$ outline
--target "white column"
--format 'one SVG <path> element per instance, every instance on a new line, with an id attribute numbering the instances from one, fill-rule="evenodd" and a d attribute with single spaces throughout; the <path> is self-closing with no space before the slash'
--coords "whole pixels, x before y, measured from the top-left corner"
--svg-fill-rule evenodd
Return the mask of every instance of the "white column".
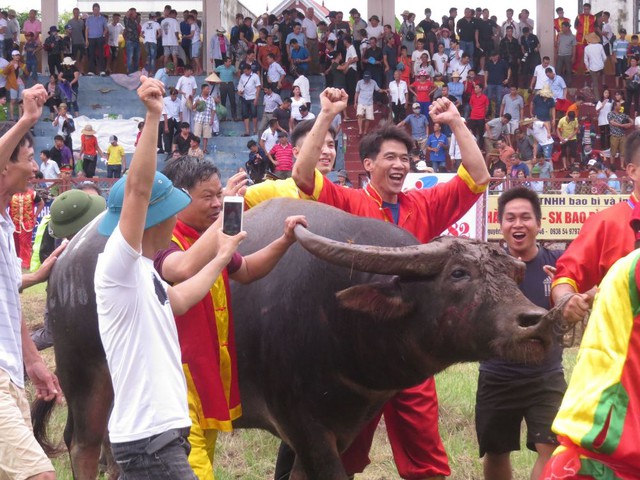
<path id="1" fill-rule="evenodd" d="M 554 27 L 555 9 L 555 1 L 543 0 L 536 0 L 537 9 L 536 28 L 536 34 L 541 44 L 541 48 L 540 50 L 541 56 L 548 56 L 551 60 L 551 65 L 555 65 L 554 39 L 555 37 Z"/>
<path id="2" fill-rule="evenodd" d="M 221 14 L 221 0 L 203 0 L 203 67 L 206 73 L 210 73 L 212 71 L 212 67 L 208 57 L 209 57 L 209 43 L 216 30 L 221 27 L 222 23 Z"/>
<path id="3" fill-rule="evenodd" d="M 50 27 L 58 24 L 58 18 L 59 14 L 58 5 L 58 0 L 41 0 L 41 19 L 42 23 L 41 42 L 45 40 Z M 46 53 L 43 50 L 42 57 L 41 72 L 45 74 L 45 69 L 47 65 Z"/>

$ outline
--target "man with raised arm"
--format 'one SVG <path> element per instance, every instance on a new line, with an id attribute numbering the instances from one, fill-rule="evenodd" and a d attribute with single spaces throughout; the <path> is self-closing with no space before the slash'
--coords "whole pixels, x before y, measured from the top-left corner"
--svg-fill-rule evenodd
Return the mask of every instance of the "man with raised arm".
<path id="1" fill-rule="evenodd" d="M 43 106 L 47 99 L 47 92 L 41 84 L 23 91 L 23 116 L 16 122 L 0 122 L 0 443 L 0 478 L 40 480 L 54 480 L 56 476 L 51 462 L 35 439 L 31 426 L 29 403 L 25 391 L 25 370 L 34 387 L 37 397 L 49 401 L 55 398 L 63 399 L 56 376 L 49 371 L 39 354 L 31 338 L 21 310 L 19 291 L 46 280 L 58 256 L 65 247 L 55 250 L 36 272 L 22 275 L 13 237 L 14 225 L 7 212 L 11 197 L 16 193 L 26 191 L 30 180 L 34 180 L 38 167 L 34 160 L 33 139 L 28 130 L 40 119 Z"/>
<path id="2" fill-rule="evenodd" d="M 156 171 L 157 128 L 145 128 L 142 132 L 129 172 L 113 186 L 108 199 L 107 212 L 97 229 L 101 234 L 110 237 L 96 265 L 95 286 L 100 332 L 114 389 L 114 403 L 108 426 L 113 454 L 127 479 L 157 478 L 174 479 L 196 479 L 187 459 L 190 448 L 187 439 L 191 423 L 187 402 L 187 389 L 181 363 L 180 349 L 174 316 L 183 314 L 204 297 L 232 257 L 245 232 L 232 237 L 217 232 L 217 254 L 189 279 L 172 287 L 163 282 L 153 266 L 153 254 L 169 245 L 177 214 L 191 203 L 191 198 L 181 190 L 174 187 L 167 177 Z M 160 81 L 142 76 L 138 94 L 147 111 L 145 121 L 146 125 L 158 125 L 162 111 L 164 87 Z"/>
<path id="3" fill-rule="evenodd" d="M 463 160 L 457 176 L 448 182 L 429 189 L 402 192 L 403 183 L 409 171 L 409 152 L 414 142 L 405 131 L 395 126 L 384 127 L 363 137 L 360 143 L 360 158 L 370 178 L 369 184 L 363 189 L 347 189 L 331 183 L 315 171 L 318 158 L 333 118 L 346 107 L 348 96 L 344 90 L 329 88 L 320 94 L 321 110 L 301 149 L 293 170 L 293 177 L 303 198 L 314 199 L 357 215 L 392 222 L 412 233 L 422 242 L 428 242 L 462 217 L 480 197 L 487 187 L 490 178 L 482 154 L 455 106 L 446 98 L 437 99 L 429 108 L 432 121 L 448 125 L 458 140 Z M 360 473 L 369 462 L 368 455 L 376 425 L 383 412 L 396 464 L 401 477 L 407 479 L 440 479 L 450 474 L 447 457 L 438 432 L 438 410 L 435 383 L 432 378 L 422 384 L 398 393 L 363 432 L 342 456 L 348 474 Z"/>

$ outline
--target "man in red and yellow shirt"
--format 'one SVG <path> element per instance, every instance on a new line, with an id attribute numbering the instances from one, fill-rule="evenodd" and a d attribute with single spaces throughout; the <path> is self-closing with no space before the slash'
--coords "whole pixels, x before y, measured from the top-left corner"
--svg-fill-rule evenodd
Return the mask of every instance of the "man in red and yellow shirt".
<path id="1" fill-rule="evenodd" d="M 640 198 L 640 131 L 635 131 L 627 137 L 626 147 L 633 153 L 626 168 L 627 175 L 634 181 L 634 190 L 627 201 L 616 204 L 589 217 L 583 225 L 579 234 L 556 263 L 557 270 L 552 285 L 552 300 L 556 304 L 567 295 L 574 294 L 566 303 L 564 310 L 565 317 L 573 323 L 583 319 L 592 305 L 595 289 L 610 268 L 616 261 L 630 253 L 635 247 L 635 234 L 629 227 L 629 223 Z"/>
<path id="2" fill-rule="evenodd" d="M 576 49 L 573 67 L 574 72 L 579 73 L 583 72 L 585 68 L 583 59 L 584 50 L 587 44 L 587 36 L 591 33 L 596 32 L 596 17 L 590 13 L 591 11 L 591 6 L 588 2 L 583 5 L 583 13 L 577 16 L 573 26 L 576 28 Z"/>
<path id="3" fill-rule="evenodd" d="M 192 424 L 188 440 L 191 445 L 189 462 L 199 480 L 213 480 L 215 474 L 212 467 L 217 431 L 231 431 L 233 421 L 242 415 L 237 375 L 235 341 L 228 278 L 244 283 L 250 283 L 268 274 L 295 241 L 293 229 L 298 222 L 307 226 L 303 216 L 286 218 L 285 233 L 265 248 L 245 257 L 235 252 L 230 262 L 220 273 L 209 294 L 186 313 L 175 318 L 181 350 L 183 367 L 187 383 L 189 410 Z M 187 189 L 192 199 L 190 205 L 180 212 L 173 234 L 172 242 L 168 248 L 157 253 L 154 262 L 155 268 L 167 282 L 178 283 L 190 278 L 216 256 L 217 250 L 217 235 L 221 225 L 217 221 L 221 211 L 223 190 L 218 169 L 210 162 L 190 157 L 180 157 L 167 163 L 163 171 L 172 181 L 175 187 Z M 235 182 L 235 193 L 247 182 Z"/>
<path id="4" fill-rule="evenodd" d="M 384 127 L 363 137 L 360 144 L 360 155 L 364 168 L 370 176 L 370 182 L 365 189 L 347 189 L 333 184 L 315 172 L 315 167 L 328 130 L 334 117 L 346 108 L 348 96 L 343 90 L 329 88 L 320 94 L 321 110 L 312 129 L 307 136 L 294 166 L 293 177 L 300 190 L 301 197 L 311 198 L 356 215 L 392 222 L 412 233 L 420 242 L 428 242 L 462 217 L 484 192 L 490 178 L 482 154 L 455 106 L 446 98 L 437 99 L 430 108 L 432 121 L 449 125 L 460 145 L 463 161 L 456 177 L 449 182 L 429 189 L 402 192 L 403 183 L 409 171 L 409 152 L 414 141 L 405 131 L 394 126 Z M 438 411 L 435 381 L 431 378 L 421 385 L 402 391 L 386 404 L 383 410 L 355 441 L 342 457 L 348 474 L 360 473 L 369 462 L 368 455 L 376 425 L 383 412 L 396 464 L 401 477 L 407 479 L 443 478 L 450 473 L 446 454 L 438 432 Z"/>

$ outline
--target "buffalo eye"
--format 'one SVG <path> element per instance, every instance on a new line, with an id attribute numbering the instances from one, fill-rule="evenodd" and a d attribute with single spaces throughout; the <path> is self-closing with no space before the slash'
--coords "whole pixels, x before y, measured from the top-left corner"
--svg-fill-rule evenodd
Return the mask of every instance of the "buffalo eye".
<path id="1" fill-rule="evenodd" d="M 459 280 L 470 276 L 468 271 L 458 268 L 459 269 L 454 269 L 451 273 L 451 277 L 455 280 Z"/>

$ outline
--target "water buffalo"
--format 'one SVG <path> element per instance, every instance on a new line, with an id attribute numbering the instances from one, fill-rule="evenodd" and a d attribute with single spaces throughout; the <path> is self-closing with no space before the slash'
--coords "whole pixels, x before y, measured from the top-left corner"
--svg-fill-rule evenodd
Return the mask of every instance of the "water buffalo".
<path id="1" fill-rule="evenodd" d="M 285 440 L 298 454 L 291 478 L 347 479 L 339 457 L 360 429 L 398 390 L 413 386 L 454 363 L 498 356 L 516 361 L 540 361 L 553 340 L 551 317 L 524 297 L 517 286 L 524 273 L 524 265 L 494 246 L 476 241 L 444 237 L 422 246 L 412 235 L 392 224 L 356 217 L 322 204 L 277 198 L 249 211 L 244 219 L 248 237 L 241 247 L 244 254 L 260 249 L 281 234 L 284 218 L 293 214 L 305 214 L 309 222 L 309 231 L 297 226 L 298 245 L 294 245 L 270 275 L 250 285 L 232 284 L 232 291 L 243 414 L 236 427 L 265 429 Z M 73 240 L 52 271 L 48 299 L 60 382 L 68 401 L 69 417 L 65 433 L 76 478 L 94 478 L 113 393 L 98 332 L 93 283 L 93 268 L 106 240 L 96 233 L 95 222 Z M 42 417 L 38 414 L 36 431 L 41 431 Z"/>

